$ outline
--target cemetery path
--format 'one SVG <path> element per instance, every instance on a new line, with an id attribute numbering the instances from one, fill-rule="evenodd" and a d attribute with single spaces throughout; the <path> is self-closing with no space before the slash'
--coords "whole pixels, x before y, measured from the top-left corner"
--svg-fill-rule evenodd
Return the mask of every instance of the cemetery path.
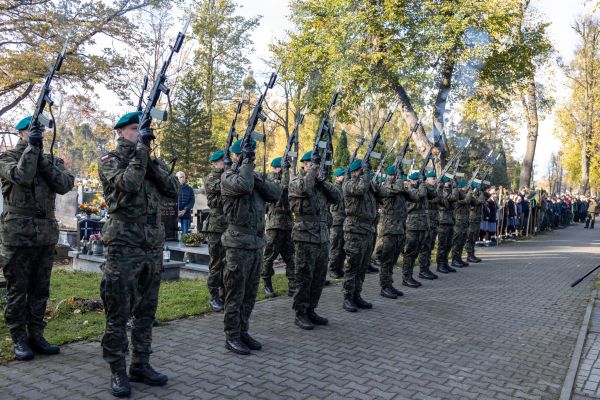
<path id="1" fill-rule="evenodd" d="M 264 349 L 246 357 L 232 355 L 223 348 L 222 314 L 171 322 L 155 329 L 153 365 L 170 376 L 169 385 L 159 388 L 133 384 L 133 399 L 303 399 L 307 398 L 330 399 L 554 399 L 558 397 L 575 344 L 592 283 L 591 278 L 571 290 L 569 284 L 582 275 L 597 261 L 600 251 L 597 233 L 577 225 L 525 241 L 477 251 L 485 262 L 422 284 L 422 288 L 405 291 L 405 297 L 390 301 L 379 296 L 378 276 L 368 274 L 363 297 L 374 303 L 374 309 L 352 314 L 342 311 L 340 287 L 335 285 L 326 288 L 318 312 L 331 320 L 329 326 L 306 332 L 294 326 L 290 298 L 282 297 L 258 303 L 251 320 L 251 333 L 264 344 Z M 38 357 L 32 362 L 12 362 L 0 366 L 0 399 L 112 399 L 108 390 L 109 369 L 102 359 L 99 343 L 82 342 L 64 346 L 59 357 Z"/>

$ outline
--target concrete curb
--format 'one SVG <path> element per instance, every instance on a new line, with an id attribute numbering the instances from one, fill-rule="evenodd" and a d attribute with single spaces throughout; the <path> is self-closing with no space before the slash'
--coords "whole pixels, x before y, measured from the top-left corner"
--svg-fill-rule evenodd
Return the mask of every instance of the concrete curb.
<path id="1" fill-rule="evenodd" d="M 593 290 L 585 312 L 584 319 L 579 332 L 578 337 L 573 353 L 567 374 L 564 381 L 559 400 L 569 400 L 571 399 L 579 365 L 583 351 L 587 335 L 589 329 L 589 325 L 593 308 L 598 292 L 597 290 Z"/>

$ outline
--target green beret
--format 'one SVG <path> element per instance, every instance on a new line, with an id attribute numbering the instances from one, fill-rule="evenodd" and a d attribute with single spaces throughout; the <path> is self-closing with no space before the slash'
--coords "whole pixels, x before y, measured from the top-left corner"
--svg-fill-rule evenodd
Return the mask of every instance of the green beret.
<path id="1" fill-rule="evenodd" d="M 468 182 L 465 180 L 461 180 L 457 182 L 457 186 L 460 188 L 462 188 L 466 186 Z"/>
<path id="2" fill-rule="evenodd" d="M 28 129 L 32 119 L 32 116 L 27 116 L 18 122 L 19 123 L 15 126 L 15 130 L 20 131 Z"/>
<path id="3" fill-rule="evenodd" d="M 430 172 L 425 175 L 427 179 L 428 178 L 436 178 L 436 176 L 437 176 L 435 171 L 432 171 Z"/>
<path id="4" fill-rule="evenodd" d="M 344 175 L 346 173 L 346 169 L 344 168 L 337 168 L 333 173 L 334 177 L 338 177 Z"/>
<path id="5" fill-rule="evenodd" d="M 394 165 L 391 165 L 386 168 L 386 174 L 391 176 L 395 176 L 396 174 L 396 170 Z"/>
<path id="6" fill-rule="evenodd" d="M 310 161 L 312 156 L 312 150 L 307 152 L 301 157 L 300 161 L 302 162 L 306 161 Z"/>
<path id="7" fill-rule="evenodd" d="M 271 167 L 277 168 L 279 167 L 280 169 L 282 161 L 282 157 L 276 157 L 278 158 L 274 158 L 271 163 Z"/>
<path id="8" fill-rule="evenodd" d="M 451 179 L 446 176 L 443 176 L 441 181 L 443 182 L 441 183 L 447 183 L 451 181 Z"/>
<path id="9" fill-rule="evenodd" d="M 471 188 L 475 188 L 479 187 L 479 183 L 474 181 L 473 181 L 471 185 L 473 187 Z"/>
<path id="10" fill-rule="evenodd" d="M 212 153 L 208 161 L 215 162 L 219 160 L 224 157 L 224 151 L 222 150 L 217 150 L 213 153 Z"/>
<path id="11" fill-rule="evenodd" d="M 241 150 L 242 140 L 244 139 L 239 139 L 230 147 L 230 151 L 236 154 L 241 154 L 242 148 Z M 253 139 L 251 139 L 251 146 L 254 151 L 256 148 L 256 141 Z"/>
<path id="12" fill-rule="evenodd" d="M 386 178 L 385 176 L 382 176 L 378 178 L 377 183 L 381 183 L 385 182 Z"/>
<path id="13" fill-rule="evenodd" d="M 402 179 L 406 181 L 408 178 L 408 176 L 407 175 L 403 175 L 402 178 Z"/>
<path id="14" fill-rule="evenodd" d="M 348 172 L 353 172 L 362 168 L 362 161 L 360 160 L 354 160 L 350 165 L 348 169 L 350 171 Z"/>
<path id="15" fill-rule="evenodd" d="M 420 173 L 417 171 L 413 172 L 408 176 L 408 179 L 415 181 L 419 179 L 420 177 Z"/>
<path id="16" fill-rule="evenodd" d="M 131 124 L 136 124 L 140 123 L 139 118 L 142 113 L 141 111 L 137 111 L 129 113 L 121 117 L 114 127 L 114 129 L 119 129 Z"/>

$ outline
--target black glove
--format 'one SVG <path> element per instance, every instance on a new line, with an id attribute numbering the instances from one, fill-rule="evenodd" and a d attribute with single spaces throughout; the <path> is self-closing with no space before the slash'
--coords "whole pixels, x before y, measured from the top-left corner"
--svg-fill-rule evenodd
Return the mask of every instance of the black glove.
<path id="1" fill-rule="evenodd" d="M 29 129 L 29 144 L 30 144 L 41 149 L 43 145 L 43 130 L 42 126 L 38 125 L 35 125 Z"/>
<path id="2" fill-rule="evenodd" d="M 289 157 L 288 159 L 287 157 L 283 159 L 282 166 L 283 168 L 288 169 L 292 166 L 291 165 L 289 161 Z"/>
<path id="3" fill-rule="evenodd" d="M 140 140 L 143 144 L 149 147 L 151 147 L 151 142 L 156 139 L 152 129 L 150 128 L 143 128 L 139 130 L 139 134 Z"/>
<path id="4" fill-rule="evenodd" d="M 314 150 L 311 156 L 311 163 L 317 165 L 319 165 L 321 162 L 322 158 L 319 152 L 314 152 Z"/>

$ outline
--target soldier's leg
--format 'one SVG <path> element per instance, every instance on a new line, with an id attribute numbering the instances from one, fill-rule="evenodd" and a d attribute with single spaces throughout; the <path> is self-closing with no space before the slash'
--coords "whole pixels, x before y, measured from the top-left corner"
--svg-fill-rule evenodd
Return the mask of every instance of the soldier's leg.
<path id="1" fill-rule="evenodd" d="M 248 250 L 248 257 L 246 261 L 248 265 L 247 270 L 246 283 L 241 309 L 241 322 L 240 329 L 242 334 L 247 333 L 249 329 L 249 319 L 254 307 L 260 280 L 260 274 L 263 258 L 263 249 Z"/>
<path id="2" fill-rule="evenodd" d="M 27 340 L 27 323 L 29 319 L 29 310 L 27 300 L 28 292 L 30 284 L 30 272 L 34 266 L 30 259 L 28 258 L 31 248 L 2 246 L 2 250 L 3 274 L 6 281 L 7 291 L 6 305 L 4 311 L 5 322 L 15 343 L 22 340 Z"/>
<path id="3" fill-rule="evenodd" d="M 128 345 L 126 325 L 131 313 L 131 306 L 130 301 L 132 297 L 133 285 L 138 270 L 144 259 L 139 253 L 141 249 L 115 245 L 107 247 L 106 262 L 102 265 L 103 275 L 100 288 L 101 297 L 105 308 L 106 324 L 102 343 L 104 360 L 112 365 L 122 364 L 123 368 Z"/>
<path id="4" fill-rule="evenodd" d="M 362 263 L 357 275 L 356 280 L 354 298 L 355 296 L 355 300 L 360 297 L 367 270 L 370 266 L 371 258 L 374 248 L 375 242 L 375 234 L 369 235 L 362 235 L 363 239 L 361 243 Z"/>
<path id="5" fill-rule="evenodd" d="M 433 248 L 431 244 L 431 235 L 433 235 L 433 231 L 431 228 L 425 232 L 425 246 L 421 246 L 421 250 L 419 253 L 417 258 L 418 260 L 420 271 L 421 273 L 427 270 L 430 264 L 431 252 Z"/>
<path id="6" fill-rule="evenodd" d="M 33 262 L 33 268 L 31 271 L 28 298 L 29 319 L 28 322 L 28 332 L 30 337 L 43 337 L 45 324 L 44 319 L 49 292 L 51 274 L 54 258 L 55 246 L 42 246 L 40 247 L 32 248 Z"/>
<path id="7" fill-rule="evenodd" d="M 328 270 L 337 278 L 341 277 L 343 273 L 345 253 L 344 250 L 344 235 L 342 226 L 333 226 L 330 233 L 329 254 L 329 263 Z"/>
<path id="8" fill-rule="evenodd" d="M 279 239 L 278 234 L 280 230 L 272 229 L 267 230 L 265 235 L 266 243 L 264 250 L 263 268 L 261 272 L 261 277 L 265 282 L 265 286 L 272 287 L 271 282 L 272 277 L 274 273 L 273 264 L 279 254 Z"/>
<path id="9" fill-rule="evenodd" d="M 226 248 L 226 263 L 223 275 L 225 290 L 224 319 L 224 329 L 227 340 L 234 340 L 240 338 L 241 328 L 241 309 L 243 301 L 245 297 L 247 274 L 246 270 L 254 251 L 235 248 Z"/>
<path id="10" fill-rule="evenodd" d="M 313 280 L 311 288 L 309 303 L 309 310 L 314 310 L 318 305 L 325 283 L 327 273 L 328 249 L 327 245 L 317 245 L 314 246 L 315 258 L 315 267 L 313 273 Z"/>
<path id="11" fill-rule="evenodd" d="M 319 245 L 317 245 L 305 242 L 295 241 L 295 259 L 296 285 L 297 291 L 294 296 L 293 304 L 293 308 L 297 314 L 304 315 L 310 306 L 310 301 L 314 276 L 314 272 L 316 259 L 316 250 Z"/>
<path id="12" fill-rule="evenodd" d="M 383 235 L 380 237 L 381 245 L 381 253 L 380 284 L 381 288 L 383 289 L 391 287 L 393 283 L 393 277 L 392 279 L 394 265 L 398 258 L 394 259 L 396 252 L 396 248 L 399 244 L 394 240 L 396 235 Z"/>
<path id="13" fill-rule="evenodd" d="M 212 299 L 219 299 L 221 295 L 220 291 L 223 291 L 223 271 L 225 263 L 225 249 L 221 242 L 221 233 L 209 233 L 208 236 L 209 260 L 209 272 L 207 280 L 207 285 Z"/>
<path id="14" fill-rule="evenodd" d="M 355 293 L 357 277 L 360 269 L 362 268 L 363 257 L 361 251 L 362 243 L 364 240 L 363 235 L 354 234 L 349 232 L 344 232 L 344 250 L 346 255 L 344 265 L 344 279 L 342 289 L 345 299 L 349 299 L 353 301 Z"/>
<path id="15" fill-rule="evenodd" d="M 406 234 L 406 245 L 404 253 L 402 270 L 403 276 L 403 286 L 416 287 L 415 285 L 409 284 L 411 282 L 414 265 L 420 249 L 420 243 L 422 239 L 422 235 L 419 231 L 409 230 Z"/>
<path id="16" fill-rule="evenodd" d="M 281 244 L 281 248 L 280 252 L 283 260 L 286 265 L 286 276 L 288 280 L 288 295 L 293 295 L 296 289 L 295 273 L 294 252 L 294 244 L 291 237 L 291 231 L 282 231 Z"/>

